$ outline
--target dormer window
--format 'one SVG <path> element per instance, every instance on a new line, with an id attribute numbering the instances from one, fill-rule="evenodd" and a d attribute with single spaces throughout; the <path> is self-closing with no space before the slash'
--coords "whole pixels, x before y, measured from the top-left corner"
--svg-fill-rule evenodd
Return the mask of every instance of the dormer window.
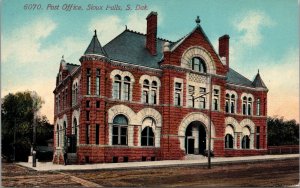
<path id="1" fill-rule="evenodd" d="M 193 57 L 191 61 L 192 69 L 194 71 L 202 73 L 206 73 L 207 72 L 206 67 L 204 60 L 198 57 Z"/>

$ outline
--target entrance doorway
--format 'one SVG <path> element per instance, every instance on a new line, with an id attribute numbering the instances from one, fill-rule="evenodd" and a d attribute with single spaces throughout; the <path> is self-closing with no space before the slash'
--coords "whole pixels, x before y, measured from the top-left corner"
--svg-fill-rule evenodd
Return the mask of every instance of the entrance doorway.
<path id="1" fill-rule="evenodd" d="M 69 136 L 68 137 L 68 151 L 67 149 L 68 153 L 76 153 L 77 142 L 76 135 L 71 135 Z"/>
<path id="2" fill-rule="evenodd" d="M 195 122 L 190 123 L 186 129 L 185 138 L 185 148 L 186 154 L 201 154 L 203 155 L 206 149 L 206 131 L 204 126 L 201 122 L 197 121 L 193 121 Z"/>

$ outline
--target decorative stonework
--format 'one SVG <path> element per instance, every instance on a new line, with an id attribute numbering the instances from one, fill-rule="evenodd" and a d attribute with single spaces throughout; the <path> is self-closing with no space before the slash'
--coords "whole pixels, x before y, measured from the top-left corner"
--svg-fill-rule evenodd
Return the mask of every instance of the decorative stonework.
<path id="1" fill-rule="evenodd" d="M 255 124 L 253 123 L 254 122 L 249 119 L 244 119 L 240 122 L 240 126 L 243 127 L 248 126 L 250 128 L 250 132 L 254 134 L 255 130 Z"/>
<path id="2" fill-rule="evenodd" d="M 189 73 L 188 76 L 188 80 L 193 82 L 202 83 L 208 83 L 208 77 L 202 75 L 191 73 Z"/>
<path id="3" fill-rule="evenodd" d="M 228 125 L 232 125 L 234 130 L 234 132 L 242 132 L 242 128 L 236 119 L 232 117 L 228 117 L 225 119 L 225 123 L 226 127 Z"/>
<path id="4" fill-rule="evenodd" d="M 208 74 L 209 73 L 215 74 L 216 72 L 215 62 L 214 62 L 212 57 L 209 52 L 205 49 L 199 46 L 193 46 L 189 48 L 183 53 L 181 60 L 181 66 L 185 68 L 191 69 L 191 65 L 190 62 L 193 57 L 199 57 L 201 58 L 205 61 L 206 65 Z"/>

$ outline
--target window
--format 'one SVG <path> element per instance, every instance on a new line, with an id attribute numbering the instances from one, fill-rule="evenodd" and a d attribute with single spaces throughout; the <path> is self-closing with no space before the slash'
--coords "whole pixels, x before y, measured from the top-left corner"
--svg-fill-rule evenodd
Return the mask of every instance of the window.
<path id="1" fill-rule="evenodd" d="M 149 96 L 148 98 L 149 93 L 149 89 L 150 87 L 149 82 L 146 78 L 143 83 L 143 103 L 147 103 L 148 105 L 149 101 Z"/>
<path id="2" fill-rule="evenodd" d="M 182 87 L 182 83 L 180 83 L 176 82 L 175 85 L 175 102 L 174 100 L 175 106 L 181 106 L 181 95 Z"/>
<path id="3" fill-rule="evenodd" d="M 194 86 L 189 85 L 188 90 L 189 95 L 188 96 L 188 106 L 191 107 L 195 107 L 195 102 L 194 98 L 195 88 Z"/>
<path id="4" fill-rule="evenodd" d="M 242 140 L 242 148 L 245 149 L 249 149 L 250 147 L 250 139 L 248 135 L 245 135 Z"/>
<path id="5" fill-rule="evenodd" d="M 256 149 L 260 149 L 260 127 L 256 127 Z"/>
<path id="6" fill-rule="evenodd" d="M 150 97 L 151 101 L 149 101 L 153 104 L 157 104 L 157 87 L 158 89 L 157 82 L 155 81 L 152 82 L 151 93 L 151 99 Z"/>
<path id="7" fill-rule="evenodd" d="M 90 119 L 90 111 L 86 111 L 86 121 L 89 121 Z"/>
<path id="8" fill-rule="evenodd" d="M 249 97 L 248 100 L 248 115 L 251 115 L 252 113 L 252 98 Z"/>
<path id="9" fill-rule="evenodd" d="M 86 127 L 86 144 L 89 144 L 90 134 L 90 125 L 87 124 Z"/>
<path id="10" fill-rule="evenodd" d="M 214 89 L 213 93 L 214 91 L 213 95 L 214 94 L 213 106 L 213 110 L 218 110 L 219 108 L 218 109 L 219 103 L 219 90 L 218 89 Z"/>
<path id="11" fill-rule="evenodd" d="M 127 118 L 123 115 L 118 115 L 114 118 L 113 122 L 112 139 L 112 144 L 115 145 L 127 145 L 127 132 L 128 122 Z"/>
<path id="12" fill-rule="evenodd" d="M 100 69 L 96 69 L 96 95 L 100 95 Z"/>
<path id="13" fill-rule="evenodd" d="M 78 90 L 78 86 L 76 82 L 73 86 L 72 93 L 72 105 L 73 105 L 77 104 Z"/>
<path id="14" fill-rule="evenodd" d="M 247 97 L 245 97 L 247 96 L 243 97 L 243 101 L 242 108 L 243 106 L 242 112 L 243 110 L 243 115 L 246 115 L 246 111 L 247 101 Z"/>
<path id="15" fill-rule="evenodd" d="M 130 96 L 130 77 L 126 76 L 124 79 L 124 95 L 123 99 L 125 100 L 129 100 Z"/>
<path id="16" fill-rule="evenodd" d="M 58 106 L 59 108 L 58 97 L 59 96 L 56 96 L 56 112 L 57 114 L 59 110 Z"/>
<path id="17" fill-rule="evenodd" d="M 96 144 L 99 145 L 99 137 L 100 125 L 98 124 L 96 124 L 96 136 L 95 134 L 96 140 Z"/>
<path id="18" fill-rule="evenodd" d="M 231 113 L 235 113 L 235 101 L 236 103 L 235 99 L 235 95 L 233 93 L 231 96 L 231 102 L 230 100 L 231 106 L 230 104 L 231 108 L 230 111 Z"/>
<path id="19" fill-rule="evenodd" d="M 116 99 L 121 99 L 121 77 L 120 75 L 116 75 L 114 78 L 113 93 L 113 98 Z"/>
<path id="20" fill-rule="evenodd" d="M 230 134 L 226 134 L 225 139 L 225 148 L 233 148 L 233 136 Z"/>
<path id="21" fill-rule="evenodd" d="M 89 108 L 90 106 L 90 101 L 88 99 L 86 102 L 86 107 Z"/>
<path id="22" fill-rule="evenodd" d="M 58 112 L 60 112 L 60 95 L 58 95 Z"/>
<path id="23" fill-rule="evenodd" d="M 226 94 L 225 105 L 225 112 L 228 113 L 229 113 L 229 108 L 230 98 L 229 94 Z"/>
<path id="24" fill-rule="evenodd" d="M 100 101 L 96 101 L 96 108 L 100 108 Z"/>
<path id="25" fill-rule="evenodd" d="M 256 115 L 259 116 L 261 115 L 260 110 L 260 99 L 257 99 L 257 106 Z"/>
<path id="26" fill-rule="evenodd" d="M 90 95 L 91 93 L 91 70 L 89 67 L 87 70 L 87 76 L 86 74 L 87 78 L 87 95 Z"/>
<path id="27" fill-rule="evenodd" d="M 154 146 L 154 135 L 153 131 L 151 127 L 148 126 L 144 128 L 141 134 L 141 145 L 144 146 Z"/>
<path id="28" fill-rule="evenodd" d="M 193 57 L 195 58 L 192 58 L 191 62 L 192 66 L 192 70 L 196 71 L 197 72 L 206 73 L 206 66 L 204 60 L 198 57 Z"/>
<path id="29" fill-rule="evenodd" d="M 67 134 L 67 125 L 65 121 L 64 120 L 63 127 L 63 131 L 62 129 L 63 133 L 63 136 L 62 134 L 63 138 L 64 142 L 63 143 L 64 148 L 66 145 L 66 140 L 67 136 L 66 138 Z"/>
<path id="30" fill-rule="evenodd" d="M 68 106 L 68 89 L 66 87 L 65 92 L 65 108 L 69 107 Z"/>
<path id="31" fill-rule="evenodd" d="M 60 145 L 60 138 L 59 140 L 60 135 L 58 134 L 60 134 L 59 125 L 57 123 L 57 130 L 56 128 L 57 132 L 57 147 L 61 146 Z"/>
<path id="32" fill-rule="evenodd" d="M 201 95 L 200 100 L 200 109 L 205 109 L 206 107 L 206 94 L 205 96 L 206 92 L 206 88 L 200 87 L 200 97 Z"/>

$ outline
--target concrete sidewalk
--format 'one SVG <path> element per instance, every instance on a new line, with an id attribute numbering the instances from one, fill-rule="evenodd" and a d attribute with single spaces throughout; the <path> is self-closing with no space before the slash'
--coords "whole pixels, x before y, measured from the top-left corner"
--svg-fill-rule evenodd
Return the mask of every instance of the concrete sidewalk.
<path id="1" fill-rule="evenodd" d="M 16 163 L 23 166 L 31 168 L 38 171 L 54 171 L 59 170 L 57 171 L 72 170 L 85 170 L 108 169 L 141 168 L 158 167 L 173 166 L 196 165 L 203 165 L 201 166 L 207 165 L 208 158 L 204 157 L 200 159 L 184 160 L 175 160 L 153 161 L 136 162 L 120 163 L 102 163 L 96 164 L 74 165 L 65 165 L 67 166 L 55 164 L 51 162 L 37 162 L 36 167 L 32 167 L 32 163 L 24 162 Z M 267 155 L 257 156 L 235 157 L 219 157 L 211 158 L 211 165 L 218 164 L 232 163 L 247 162 L 254 162 L 270 160 L 277 160 L 284 159 L 299 158 L 300 154 L 289 154 L 285 155 Z"/>

